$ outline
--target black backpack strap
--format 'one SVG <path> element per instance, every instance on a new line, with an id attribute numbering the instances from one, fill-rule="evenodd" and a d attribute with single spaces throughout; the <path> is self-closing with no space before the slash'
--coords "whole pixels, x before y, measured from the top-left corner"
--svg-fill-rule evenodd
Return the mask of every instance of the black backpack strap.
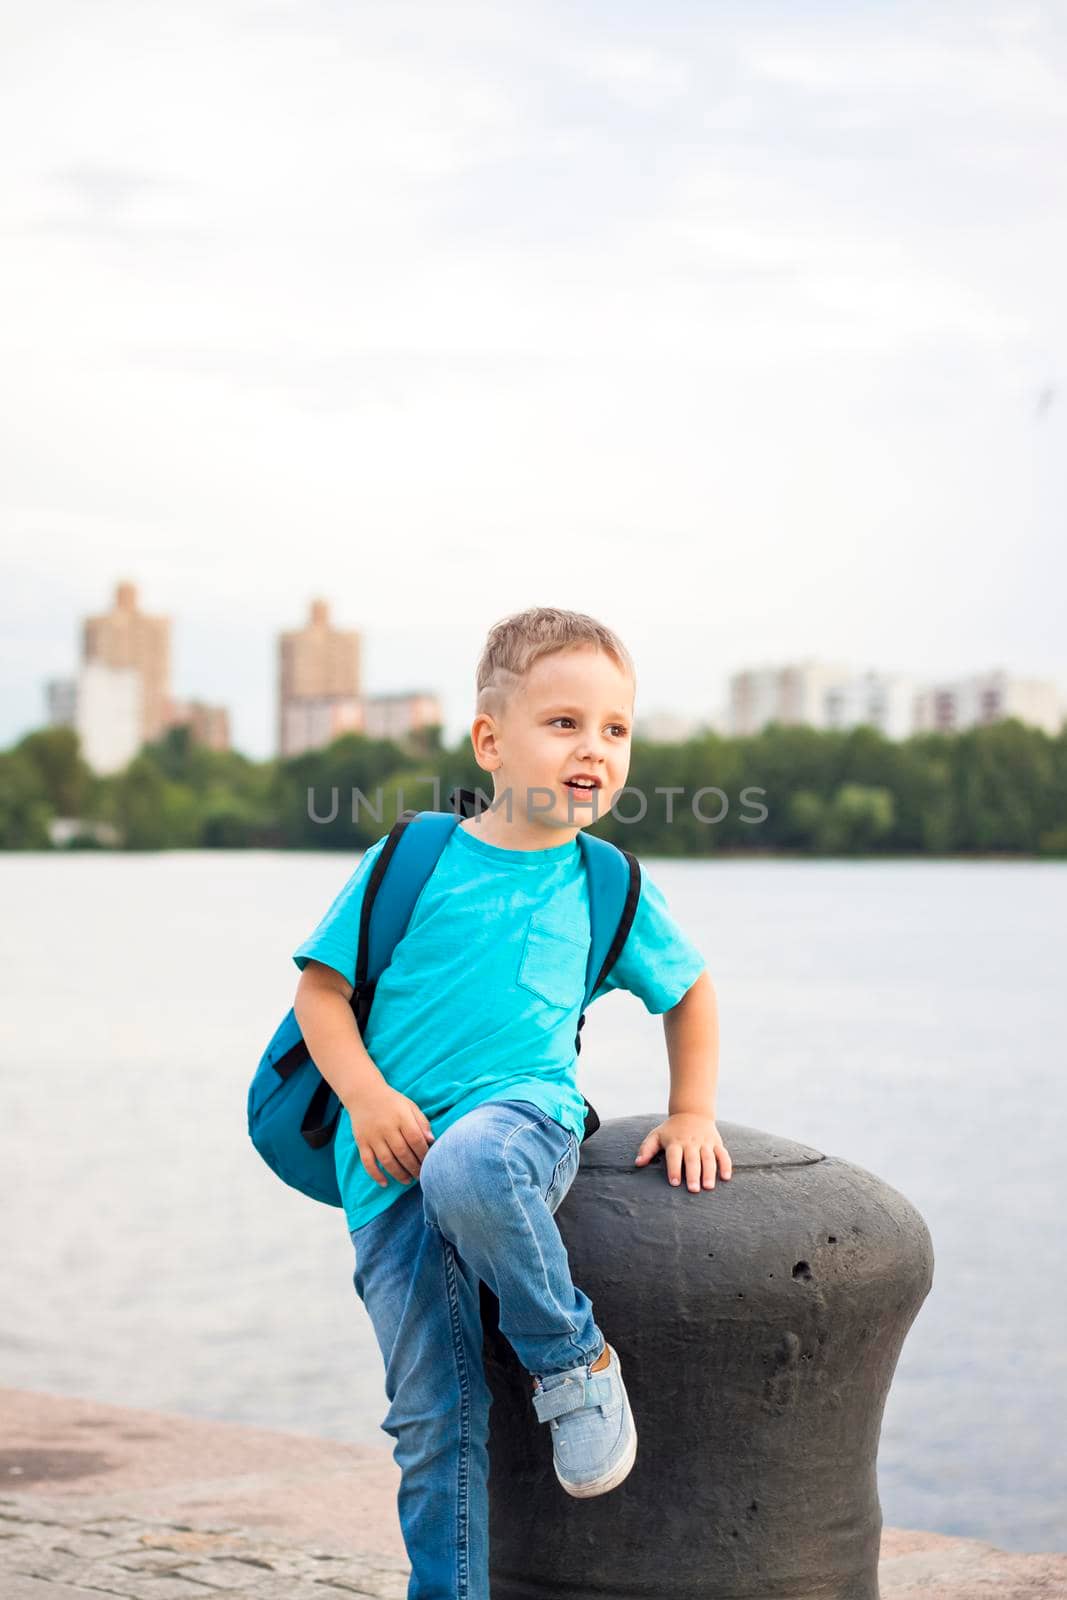
<path id="1" fill-rule="evenodd" d="M 621 914 L 611 943 L 595 983 L 589 993 L 590 1000 L 609 974 L 622 951 L 633 923 L 640 897 L 641 887 L 640 864 L 635 856 L 621 847 L 616 847 L 626 859 L 629 873 L 628 884 Z M 581 1053 L 581 1030 L 585 1022 L 586 1013 L 584 1008 L 579 1018 L 575 1042 L 576 1053 Z"/>
<path id="2" fill-rule="evenodd" d="M 349 1001 L 361 1038 L 364 1034 L 375 992 L 376 977 L 370 978 L 371 928 L 374 903 L 391 861 L 406 829 L 418 814 L 412 810 L 406 810 L 392 827 L 368 880 L 362 901 L 354 986 Z M 341 1102 L 327 1081 L 320 1075 L 302 1120 L 301 1133 L 308 1145 L 316 1150 L 332 1141 L 340 1114 Z M 302 1038 L 288 1054 L 306 1061 L 309 1053 Z M 336 1102 L 328 1121 L 326 1116 L 332 1099 Z M 299 1062 L 294 1059 L 288 1069 L 292 1071 Z"/>
<path id="3" fill-rule="evenodd" d="M 617 927 L 607 954 L 589 996 L 590 1000 L 609 974 L 622 951 L 630 931 L 640 899 L 641 885 L 640 865 L 635 855 L 618 847 L 626 858 L 629 871 L 628 885 L 622 910 Z M 585 1126 L 581 1142 L 588 1140 L 600 1126 L 600 1119 L 594 1108 L 583 1094 L 586 1109 Z M 577 1025 L 575 1041 L 576 1055 L 581 1053 L 581 1031 L 587 1018 L 584 1007 Z"/>
<path id="4" fill-rule="evenodd" d="M 488 798 L 479 791 L 472 791 L 457 787 L 450 792 L 446 805 L 446 809 L 454 812 L 461 817 L 466 818 L 478 816 L 488 803 Z"/>
<path id="5" fill-rule="evenodd" d="M 631 929 L 639 902 L 641 889 L 641 874 L 639 861 L 634 855 L 618 846 L 627 861 L 629 870 L 629 880 L 623 908 L 613 940 L 593 988 L 592 994 L 600 987 L 612 969 L 622 951 Z"/>
<path id="6" fill-rule="evenodd" d="M 368 979 L 371 919 L 375 900 L 391 859 L 405 830 L 416 814 L 406 810 L 392 827 L 369 878 L 362 902 L 354 987 L 350 1002 L 362 1038 L 373 999 L 375 984 Z"/>

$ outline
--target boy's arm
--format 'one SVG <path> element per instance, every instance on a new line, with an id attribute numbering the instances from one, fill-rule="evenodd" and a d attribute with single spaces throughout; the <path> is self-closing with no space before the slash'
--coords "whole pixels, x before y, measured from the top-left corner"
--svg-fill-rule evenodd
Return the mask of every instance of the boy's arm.
<path id="1" fill-rule="evenodd" d="M 696 1113 L 714 1119 L 718 1072 L 719 1036 L 716 994 L 706 967 L 680 1001 L 662 1016 L 671 1077 L 669 1114 Z"/>
<path id="2" fill-rule="evenodd" d="M 677 1004 L 662 1014 L 671 1075 L 669 1117 L 650 1132 L 640 1145 L 634 1164 L 646 1164 L 661 1148 L 665 1153 L 666 1176 L 672 1184 L 679 1184 L 684 1164 L 689 1191 L 715 1187 L 717 1164 L 725 1181 L 732 1175 L 732 1161 L 715 1124 L 719 1042 L 716 994 L 706 967 Z"/>
<path id="3" fill-rule="evenodd" d="M 674 1184 L 680 1181 L 683 1158 L 690 1191 L 703 1187 L 714 1188 L 717 1161 L 724 1178 L 731 1177 L 731 1161 L 715 1125 L 719 1041 L 716 996 L 703 956 L 673 920 L 662 891 L 642 869 L 641 894 L 631 929 L 618 961 L 597 993 L 621 986 L 640 996 L 649 1012 L 662 1015 L 671 1075 L 669 1116 L 646 1136 L 637 1150 L 636 1165 L 647 1164 L 661 1148 L 665 1153 L 666 1176 Z"/>
<path id="4" fill-rule="evenodd" d="M 403 1184 L 416 1179 L 434 1134 L 428 1120 L 414 1101 L 392 1088 L 365 1049 L 349 1001 L 354 988 L 337 970 L 310 958 L 302 971 L 293 1010 L 314 1064 L 349 1113 L 353 1134 L 364 1169 L 379 1186 L 387 1187 L 386 1172 Z"/>
<path id="5" fill-rule="evenodd" d="M 349 1111 L 358 1100 L 386 1082 L 365 1049 L 349 1001 L 354 988 L 339 972 L 321 962 L 310 959 L 301 974 L 294 1002 L 295 1016 L 315 1066 Z"/>

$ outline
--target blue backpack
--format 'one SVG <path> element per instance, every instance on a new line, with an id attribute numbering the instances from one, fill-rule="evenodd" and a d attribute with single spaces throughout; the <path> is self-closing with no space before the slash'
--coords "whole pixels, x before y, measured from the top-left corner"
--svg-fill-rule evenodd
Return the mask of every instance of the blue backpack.
<path id="1" fill-rule="evenodd" d="M 342 1206 L 334 1165 L 333 1141 L 341 1106 L 336 1094 L 314 1065 L 291 1007 L 265 1049 L 250 1085 L 247 1102 L 248 1133 L 256 1150 L 283 1182 L 326 1204 Z M 405 812 L 393 826 L 366 885 L 362 903 L 355 980 L 350 1003 L 360 1035 L 364 1036 L 377 981 L 405 932 L 414 906 L 461 816 L 475 813 L 479 800 L 472 791 L 456 790 L 450 797 L 451 812 Z M 633 854 L 581 830 L 578 834 L 588 877 L 591 936 L 584 998 L 574 1045 L 579 1053 L 586 1007 L 622 951 L 636 912 L 641 884 L 639 864 Z M 583 1143 L 600 1127 L 597 1114 L 587 1099 Z"/>

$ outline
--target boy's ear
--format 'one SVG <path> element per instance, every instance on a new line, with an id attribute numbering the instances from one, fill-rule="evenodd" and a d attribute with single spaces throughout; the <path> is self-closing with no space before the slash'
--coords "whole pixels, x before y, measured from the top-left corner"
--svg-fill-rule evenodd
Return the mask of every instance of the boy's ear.
<path id="1" fill-rule="evenodd" d="M 470 734 L 474 756 L 483 770 L 492 770 L 499 757 L 497 728 L 494 720 L 490 714 L 484 712 L 478 714 L 473 721 Z"/>

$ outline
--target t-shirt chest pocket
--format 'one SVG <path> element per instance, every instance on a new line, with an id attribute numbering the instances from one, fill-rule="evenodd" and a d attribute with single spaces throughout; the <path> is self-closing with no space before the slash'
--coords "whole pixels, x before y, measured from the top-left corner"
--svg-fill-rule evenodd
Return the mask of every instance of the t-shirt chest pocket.
<path id="1" fill-rule="evenodd" d="M 551 1006 L 569 1009 L 580 1004 L 583 997 L 589 950 L 588 940 L 576 939 L 570 929 L 561 927 L 559 921 L 542 913 L 536 913 L 531 916 L 520 960 L 517 980 L 519 985 L 533 993 Z"/>

